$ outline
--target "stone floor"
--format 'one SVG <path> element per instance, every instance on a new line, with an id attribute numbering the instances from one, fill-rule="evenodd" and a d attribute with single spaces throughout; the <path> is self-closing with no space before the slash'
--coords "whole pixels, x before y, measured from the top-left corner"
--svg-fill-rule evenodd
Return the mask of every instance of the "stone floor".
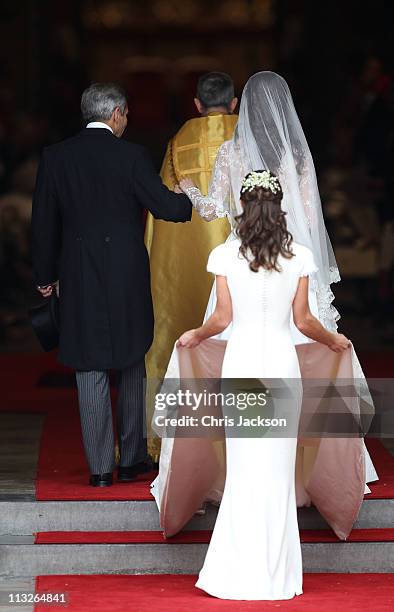
<path id="1" fill-rule="evenodd" d="M 35 499 L 35 480 L 41 433 L 44 415 L 17 413 L 0 413 L 0 499 Z"/>

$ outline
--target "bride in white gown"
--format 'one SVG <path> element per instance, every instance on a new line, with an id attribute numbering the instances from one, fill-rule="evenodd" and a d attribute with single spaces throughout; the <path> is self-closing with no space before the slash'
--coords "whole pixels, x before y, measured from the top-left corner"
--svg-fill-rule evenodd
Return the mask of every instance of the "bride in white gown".
<path id="1" fill-rule="evenodd" d="M 269 168 L 280 180 L 283 190 L 282 208 L 287 214 L 287 226 L 296 242 L 309 248 L 318 268 L 311 276 L 309 284 L 309 303 L 312 312 L 327 330 L 336 332 L 339 315 L 332 303 L 334 297 L 330 285 L 340 280 L 337 264 L 325 227 L 313 161 L 287 83 L 276 73 L 264 71 L 253 75 L 246 84 L 241 99 L 239 118 L 233 139 L 224 143 L 218 151 L 208 196 L 203 196 L 188 178 L 182 181 L 181 186 L 188 195 L 199 214 L 208 221 L 221 217 L 227 216 L 232 227 L 228 242 L 234 240 L 235 217 L 241 213 L 239 198 L 241 183 L 246 174 L 254 169 Z M 152 485 L 152 492 L 160 510 L 172 452 L 173 440 L 163 438 L 159 475 Z M 364 442 L 360 440 L 363 456 L 358 458 L 354 471 L 363 472 L 364 486 L 359 496 L 370 491 L 366 484 L 378 478 Z M 165 378 L 179 378 L 178 354 L 174 349 Z M 299 477 L 297 488 L 297 501 L 299 506 L 310 504 L 311 498 Z M 291 321 L 291 329 L 294 345 L 301 346 L 311 342 Z M 352 354 L 353 376 L 362 382 L 364 376 L 354 350 Z M 216 302 L 215 284 L 213 286 L 204 321 L 213 313 Z M 231 326 L 216 337 L 226 341 L 230 334 Z M 303 464 L 303 449 L 300 447 L 297 465 Z M 348 483 L 352 491 L 359 485 Z M 336 491 L 337 496 L 342 496 L 345 491 Z M 338 471 L 342 470 L 338 463 Z M 334 484 L 331 478 L 332 489 Z"/>
<path id="2" fill-rule="evenodd" d="M 194 348 L 202 341 L 223 331 L 232 319 L 232 328 L 223 361 L 222 378 L 300 379 L 299 363 L 290 329 L 290 314 L 292 309 L 296 327 L 304 334 L 338 352 L 344 351 L 351 345 L 345 336 L 327 331 L 310 312 L 308 302 L 308 279 L 317 269 L 310 249 L 291 241 L 281 207 L 282 193 L 278 179 L 265 172 L 255 172 L 247 175 L 242 188 L 242 203 L 244 210 L 238 222 L 238 238 L 217 247 L 210 255 L 207 270 L 216 275 L 217 301 L 215 311 L 201 328 L 184 333 L 178 341 L 180 347 Z M 297 435 L 296 428 L 285 437 L 226 437 L 227 472 L 223 496 L 209 549 L 196 586 L 215 596 L 225 599 L 262 600 L 289 599 L 302 593 L 302 564 L 295 495 L 295 466 Z M 292 409 L 296 414 L 300 412 L 302 390 L 292 383 Z"/>

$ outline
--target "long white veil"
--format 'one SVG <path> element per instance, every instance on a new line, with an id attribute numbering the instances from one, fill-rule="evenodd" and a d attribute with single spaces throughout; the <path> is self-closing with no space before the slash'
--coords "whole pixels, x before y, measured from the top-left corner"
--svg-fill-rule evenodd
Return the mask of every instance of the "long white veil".
<path id="1" fill-rule="evenodd" d="M 337 264 L 325 226 L 313 160 L 286 81 L 275 72 L 263 71 L 252 76 L 245 86 L 241 100 L 238 124 L 234 133 L 232 151 L 242 159 L 243 167 L 249 170 L 268 169 L 279 177 L 284 194 L 283 208 L 287 213 L 288 228 L 296 242 L 303 244 L 312 250 L 318 270 L 311 279 L 311 287 L 316 293 L 320 320 L 328 328 L 334 331 L 339 315 L 331 303 L 334 298 L 329 285 L 340 280 Z M 231 185 L 233 194 L 239 194 L 241 177 L 238 169 L 240 164 L 230 164 Z"/>

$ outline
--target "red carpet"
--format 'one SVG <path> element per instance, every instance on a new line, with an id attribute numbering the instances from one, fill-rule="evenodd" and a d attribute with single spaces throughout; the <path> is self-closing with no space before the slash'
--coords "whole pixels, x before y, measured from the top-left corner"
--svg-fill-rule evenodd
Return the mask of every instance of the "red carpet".
<path id="1" fill-rule="evenodd" d="M 374 483 L 369 483 L 368 485 L 372 492 L 364 497 L 367 499 L 394 499 L 394 458 L 378 439 L 374 438 L 366 438 L 365 442 L 372 459 L 379 478 L 379 480 Z"/>
<path id="2" fill-rule="evenodd" d="M 116 484 L 108 488 L 95 488 L 88 486 L 89 473 L 83 451 L 78 410 L 71 390 L 71 397 L 56 402 L 56 410 L 51 410 L 47 416 L 42 437 L 36 492 L 37 500 L 152 500 L 149 486 L 155 475 L 154 473 L 141 476 L 137 482 L 129 484 Z M 369 485 L 371 489 L 368 499 L 394 498 L 394 459 L 378 439 L 369 439 L 367 443 L 380 479 L 377 483 Z M 61 425 L 59 423 L 59 411 L 61 415 Z M 61 427 L 61 438 L 58 432 Z"/>
<path id="3" fill-rule="evenodd" d="M 47 372 L 58 373 L 63 376 L 71 371 L 56 363 L 54 355 L 37 353 L 29 355 L 17 354 L 0 355 L 0 373 L 2 381 L 3 395 L 1 399 L 0 410 L 10 412 L 46 413 L 41 443 L 36 492 L 37 500 L 152 500 L 149 485 L 155 474 L 143 475 L 137 482 L 129 484 L 117 484 L 108 488 L 93 488 L 88 485 L 89 472 L 84 455 L 82 444 L 76 393 L 73 388 L 43 387 L 40 383 Z M 373 492 L 366 497 L 370 499 L 394 498 L 394 459 L 377 439 L 368 439 L 367 443 L 380 478 L 378 482 L 369 486 Z M 361 356 L 363 367 L 369 376 L 387 376 L 393 373 L 393 353 L 367 353 Z"/>
<path id="4" fill-rule="evenodd" d="M 108 488 L 95 488 L 88 486 L 89 473 L 84 455 L 82 444 L 78 411 L 74 403 L 70 399 L 57 402 L 57 410 L 62 413 L 61 437 L 59 439 L 59 415 L 52 410 L 47 416 L 42 437 L 36 491 L 37 500 L 152 500 L 150 485 L 155 475 L 154 473 L 146 474 L 140 477 L 138 481 L 128 484 L 116 484 Z M 369 499 L 377 499 L 394 498 L 394 459 L 378 439 L 368 439 L 367 444 L 379 476 L 379 481 L 370 484 L 371 494 L 365 496 Z"/>
<path id="5" fill-rule="evenodd" d="M 164 538 L 163 533 L 158 531 L 106 531 L 84 532 L 80 531 L 60 532 L 40 532 L 36 534 L 35 544 L 176 544 L 209 543 L 212 531 L 208 530 L 192 531 L 182 532 L 168 539 Z M 385 529 L 354 529 L 349 536 L 347 542 L 371 542 L 394 541 L 394 529 L 387 528 Z M 305 543 L 343 543 L 330 529 L 320 530 L 300 530 L 301 541 Z"/>
<path id="6" fill-rule="evenodd" d="M 201 530 L 199 531 L 184 531 L 170 538 L 166 539 L 161 531 L 123 531 L 83 532 L 79 531 L 63 532 L 40 532 L 36 534 L 35 540 L 35 544 L 178 544 L 201 543 L 208 543 L 211 537 L 212 531 L 208 530 Z"/>
<path id="7" fill-rule="evenodd" d="M 258 602 L 235 602 L 216 599 L 195 588 L 196 577 L 188 575 L 141 575 L 67 576 L 39 576 L 36 581 L 36 590 L 40 592 L 67 593 L 69 602 L 66 608 L 72 612 L 90 612 L 94 610 L 101 612 L 186 612 L 256 611 L 261 612 L 278 609 L 288 612 L 331 612 L 338 609 L 354 612 L 362 610 L 370 610 L 374 612 L 391 612 L 394 608 L 394 574 L 305 574 L 303 585 L 304 594 L 288 601 Z M 58 612 L 64 607 L 37 604 L 34 612 Z"/>
<path id="8" fill-rule="evenodd" d="M 115 484 L 111 487 L 103 488 L 95 488 L 88 485 L 89 473 L 83 450 L 79 416 L 75 398 L 74 401 L 67 400 L 58 405 L 58 410 L 62 413 L 61 436 L 59 436 L 59 416 L 53 410 L 48 414 L 42 436 L 36 490 L 36 500 L 152 500 L 150 485 L 156 473 L 143 474 L 135 483 L 127 483 Z"/>

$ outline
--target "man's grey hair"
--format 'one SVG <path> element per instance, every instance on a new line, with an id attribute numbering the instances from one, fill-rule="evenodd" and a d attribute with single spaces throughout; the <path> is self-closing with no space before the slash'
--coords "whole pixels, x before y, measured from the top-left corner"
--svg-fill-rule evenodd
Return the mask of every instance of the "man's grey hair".
<path id="1" fill-rule="evenodd" d="M 124 90 L 118 85 L 114 83 L 93 83 L 83 92 L 81 102 L 81 111 L 84 122 L 88 123 L 94 121 L 104 121 L 110 119 L 116 107 L 119 107 L 123 115 L 127 106 L 127 99 Z"/>

